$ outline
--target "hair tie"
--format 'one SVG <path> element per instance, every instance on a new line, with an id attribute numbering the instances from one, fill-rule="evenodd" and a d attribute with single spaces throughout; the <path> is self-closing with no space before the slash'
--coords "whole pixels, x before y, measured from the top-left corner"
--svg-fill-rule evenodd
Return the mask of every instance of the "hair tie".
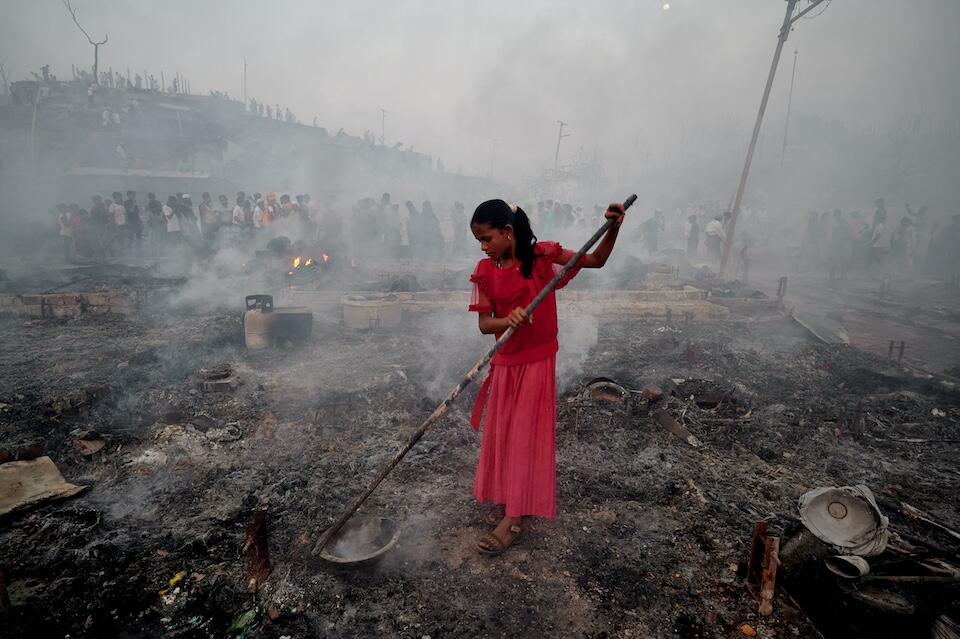
<path id="1" fill-rule="evenodd" d="M 508 204 L 508 205 L 510 209 L 513 214 L 516 214 L 518 209 L 518 205 L 514 203 L 510 203 L 512 204 Z"/>

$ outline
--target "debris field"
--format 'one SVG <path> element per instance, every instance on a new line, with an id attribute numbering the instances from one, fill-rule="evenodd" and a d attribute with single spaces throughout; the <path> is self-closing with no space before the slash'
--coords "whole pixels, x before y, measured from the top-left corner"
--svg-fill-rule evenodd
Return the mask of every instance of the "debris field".
<path id="1" fill-rule="evenodd" d="M 407 313 L 397 329 L 358 330 L 342 325 L 335 305 L 315 314 L 313 333 L 303 345 L 246 351 L 239 303 L 236 309 L 90 314 L 69 318 L 0 317 L 0 453 L 9 465 L 48 456 L 80 494 L 10 512 L 0 523 L 0 592 L 10 637 L 307 637 L 799 637 L 892 636 L 957 611 L 956 582 L 889 586 L 913 607 L 902 615 L 851 600 L 853 586 L 810 562 L 794 572 L 781 569 L 771 615 L 759 615 L 757 599 L 744 584 L 755 522 L 762 521 L 785 541 L 803 527 L 797 516 L 797 497 L 818 486 L 868 485 L 898 539 L 899 554 L 874 565 L 901 565 L 918 557 L 956 563 L 958 541 L 943 531 L 958 529 L 960 399 L 952 377 L 922 372 L 856 349 L 822 343 L 783 311 L 717 320 L 600 318 L 596 340 L 561 342 L 558 412 L 558 519 L 532 521 L 517 545 L 497 559 L 479 555 L 475 545 L 492 511 L 472 501 L 471 485 L 480 439 L 467 422 L 476 389 L 464 394 L 364 505 L 363 514 L 390 517 L 402 530 L 396 547 L 370 566 L 335 567 L 310 553 L 315 541 L 489 345 L 466 312 Z M 906 503 L 940 528 L 910 515 Z"/>

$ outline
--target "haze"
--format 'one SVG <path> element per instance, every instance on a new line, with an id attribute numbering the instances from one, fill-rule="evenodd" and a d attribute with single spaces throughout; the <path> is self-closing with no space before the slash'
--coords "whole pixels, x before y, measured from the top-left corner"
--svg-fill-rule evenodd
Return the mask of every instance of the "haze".
<path id="1" fill-rule="evenodd" d="M 665 12 L 660 2 L 397 2 L 124 2 L 77 0 L 74 5 L 83 25 L 95 38 L 109 33 L 110 42 L 101 49 L 101 68 L 176 72 L 189 77 L 194 94 L 214 89 L 241 96 L 243 59 L 248 58 L 248 95 L 292 109 L 301 120 L 360 136 L 366 129 L 380 135 L 382 109 L 386 109 L 386 138 L 443 159 L 448 169 L 483 175 L 490 170 L 492 140 L 497 139 L 494 174 L 501 178 L 516 178 L 552 164 L 559 118 L 569 123 L 560 163 L 597 152 L 609 162 L 631 161 L 642 155 L 691 154 L 718 147 L 740 162 L 785 7 L 780 0 L 678 0 Z M 960 21 L 960 4 L 951 0 L 916 2 L 843 0 L 831 3 L 820 18 L 800 21 L 788 43 L 774 89 L 765 132 L 775 138 L 781 135 L 794 48 L 800 51 L 793 111 L 857 127 L 892 127 L 901 117 L 917 115 L 933 125 L 956 126 L 960 89 L 955 70 L 960 51 L 954 28 Z M 59 1 L 5 0 L 2 11 L 2 59 L 12 81 L 46 62 L 60 78 L 70 77 L 70 65 L 90 66 L 91 50 Z M 732 144 L 722 135 L 733 128 L 739 133 Z"/>

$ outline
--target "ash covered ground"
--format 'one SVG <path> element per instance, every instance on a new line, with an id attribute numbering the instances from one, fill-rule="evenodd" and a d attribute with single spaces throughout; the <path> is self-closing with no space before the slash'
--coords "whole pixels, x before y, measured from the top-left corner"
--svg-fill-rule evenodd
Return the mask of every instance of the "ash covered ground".
<path id="1" fill-rule="evenodd" d="M 401 463 L 361 511 L 397 519 L 403 530 L 398 546 L 378 564 L 339 571 L 310 555 L 311 546 L 485 349 L 471 315 L 438 313 L 407 316 L 398 331 L 357 331 L 344 327 L 333 309 L 316 315 L 313 336 L 303 347 L 252 352 L 244 349 L 240 311 L 170 312 L 55 320 L 0 319 L 1 448 L 16 450 L 40 443 L 70 482 L 91 486 L 87 493 L 9 517 L 0 527 L 0 558 L 12 603 L 8 636 L 135 637 L 464 637 L 742 637 L 744 623 L 764 637 L 812 637 L 871 632 L 870 611 L 839 611 L 816 599 L 799 601 L 779 591 L 773 616 L 761 618 L 743 580 L 754 521 L 764 519 L 784 535 L 797 528 L 796 499 L 812 487 L 864 483 L 873 489 L 892 526 L 913 544 L 956 556 L 956 541 L 901 515 L 895 505 L 906 501 L 952 529 L 960 528 L 956 507 L 959 399 L 950 377 L 924 374 L 854 348 L 824 345 L 782 312 L 711 322 L 601 320 L 595 344 L 567 340 L 558 405 L 558 519 L 533 522 L 519 543 L 498 559 L 480 556 L 474 546 L 490 512 L 469 497 L 480 437 L 467 424 L 473 395 L 467 392 Z M 252 594 L 242 548 L 254 512 L 266 509 L 272 572 Z M 955 591 L 939 586 L 923 591 L 911 623 L 920 627 L 955 604 Z M 199 369 L 228 366 L 241 384 L 231 393 L 200 389 Z M 650 416 L 651 408 L 668 410 L 704 444 L 695 449 L 664 430 Z M 630 391 L 625 402 L 584 394 L 584 380 L 606 376 Z M 101 450 L 85 456 L 74 442 L 87 437 L 107 442 Z M 653 408 L 639 389 L 654 382 L 666 396 Z M 861 403 L 864 434 L 854 438 L 849 423 Z M 824 593 L 839 586 L 824 580 Z"/>

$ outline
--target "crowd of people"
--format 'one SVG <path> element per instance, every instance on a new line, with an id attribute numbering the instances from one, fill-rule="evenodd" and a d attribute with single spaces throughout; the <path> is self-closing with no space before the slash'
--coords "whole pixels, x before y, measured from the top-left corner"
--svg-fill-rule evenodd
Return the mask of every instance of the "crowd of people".
<path id="1" fill-rule="evenodd" d="M 58 204 L 55 212 L 66 261 L 92 260 L 163 255 L 182 248 L 200 249 L 226 243 L 259 245 L 280 234 L 320 245 L 332 255 L 351 247 L 355 258 L 416 258 L 435 261 L 448 256 L 471 256 L 475 248 L 469 227 L 469 214 L 463 202 L 446 203 L 439 213 L 430 200 L 394 202 L 390 193 L 383 193 L 380 198 L 364 197 L 351 206 L 341 206 L 332 195 L 315 204 L 309 194 L 294 195 L 240 191 L 232 198 L 222 194 L 215 198 L 205 192 L 196 204 L 190 194 L 176 193 L 164 199 L 151 192 L 142 201 L 135 191 L 113 192 L 110 197 L 93 196 L 89 209 L 77 204 Z M 561 201 L 545 200 L 536 203 L 533 216 L 541 232 L 552 237 L 588 235 L 588 221 L 583 209 Z M 599 221 L 603 207 L 597 206 L 594 212 Z"/>
<path id="2" fill-rule="evenodd" d="M 129 189 L 126 193 L 114 192 L 108 199 L 94 194 L 89 210 L 76 203 L 56 205 L 56 213 L 65 261 L 72 262 L 78 257 L 93 260 L 127 257 L 158 256 L 186 245 L 198 249 L 211 245 L 219 235 L 228 235 L 240 243 L 272 225 L 282 226 L 290 223 L 311 224 L 315 214 L 309 194 L 279 196 L 274 192 L 247 194 L 242 191 L 237 193 L 232 204 L 226 195 L 220 195 L 215 202 L 207 191 L 196 205 L 189 194 L 177 193 L 161 200 L 153 193 L 148 193 L 142 206 L 135 191 Z"/>
<path id="3" fill-rule="evenodd" d="M 141 204 L 135 191 L 115 192 L 108 198 L 94 195 L 89 210 L 77 204 L 58 204 L 56 212 L 66 261 L 164 255 L 180 247 L 200 250 L 225 241 L 241 246 L 285 234 L 321 246 L 332 255 L 350 247 L 354 258 L 416 258 L 435 261 L 448 256 L 470 256 L 473 246 L 467 209 L 462 201 L 443 204 L 439 213 L 431 201 L 395 203 L 390 193 L 360 199 L 346 211 L 331 195 L 315 205 L 309 194 L 294 195 L 240 191 L 232 198 L 204 193 L 196 205 L 189 194 L 175 193 L 164 200 L 149 192 Z M 845 215 L 842 211 L 809 212 L 801 237 L 783 236 L 785 246 L 800 244 L 798 258 L 803 266 L 841 278 L 853 270 L 879 270 L 949 276 L 959 268 L 956 246 L 960 246 L 960 214 L 943 227 L 929 219 L 927 207 L 905 206 L 905 213 L 892 225 L 884 201 L 878 198 L 872 218 L 855 211 Z M 664 247 L 683 250 L 689 262 L 719 264 L 732 217 L 729 210 L 704 206 L 676 210 L 671 217 L 656 209 L 651 215 L 636 214 L 632 239 L 643 255 L 652 260 Z M 539 234 L 562 241 L 577 242 L 589 237 L 605 208 L 597 204 L 589 214 L 583 207 L 560 201 L 543 200 L 526 205 Z M 765 211 L 744 206 L 736 226 L 735 251 L 767 246 L 771 240 Z"/>
<path id="4" fill-rule="evenodd" d="M 832 278 L 843 277 L 851 270 L 898 272 L 910 274 L 921 272 L 932 275 L 953 275 L 959 266 L 956 248 L 960 242 L 960 215 L 954 215 L 950 224 L 941 227 L 940 223 L 929 219 L 926 205 L 915 209 L 908 204 L 904 204 L 904 212 L 895 223 L 888 211 L 884 199 L 879 198 L 874 201 L 875 210 L 872 216 L 862 216 L 858 210 L 845 215 L 838 209 L 823 212 L 809 211 L 801 242 L 801 256 L 808 265 L 828 271 Z"/>
<path id="5" fill-rule="evenodd" d="M 824 212 L 810 211 L 801 231 L 795 234 L 785 225 L 779 238 L 773 235 L 763 208 L 743 207 L 738 218 L 733 245 L 738 260 L 749 259 L 756 250 L 780 246 L 785 249 L 794 248 L 799 269 L 823 272 L 833 278 L 842 278 L 850 271 L 918 273 L 936 276 L 955 276 L 960 270 L 960 215 L 954 215 L 951 223 L 943 224 L 931 219 L 926 206 L 915 208 L 905 203 L 903 214 L 893 223 L 883 199 L 877 198 L 873 216 L 864 216 L 859 210 L 845 214 L 839 209 Z M 668 236 L 668 218 L 659 210 L 635 224 L 634 240 L 651 260 L 663 248 L 682 248 L 689 261 L 719 265 L 730 227 L 732 215 L 730 211 L 700 206 L 697 210 L 677 210 L 669 223 L 673 228 Z M 681 219 L 683 244 L 678 243 Z"/>

